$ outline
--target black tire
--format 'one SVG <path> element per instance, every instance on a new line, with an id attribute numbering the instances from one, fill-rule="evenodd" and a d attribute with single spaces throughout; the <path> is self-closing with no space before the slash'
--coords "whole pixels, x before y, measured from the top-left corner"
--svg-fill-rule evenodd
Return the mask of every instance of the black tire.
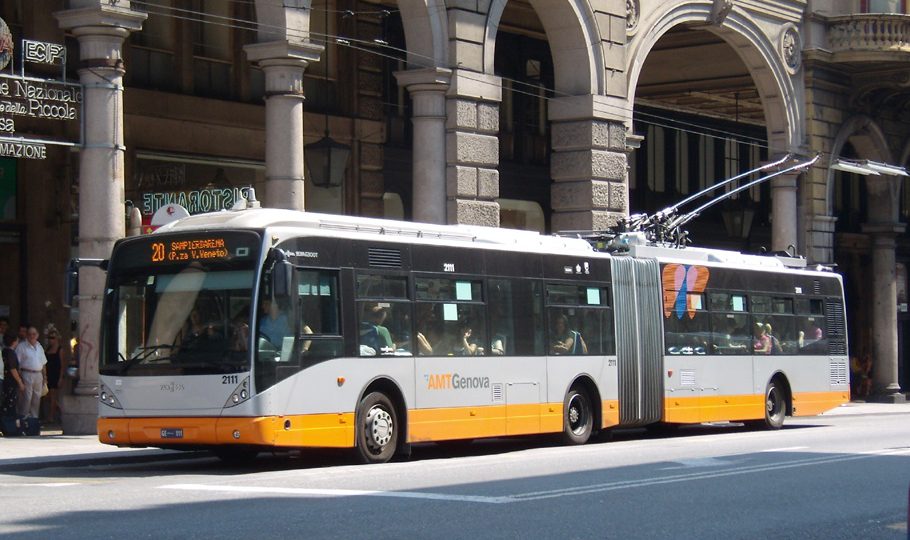
<path id="1" fill-rule="evenodd" d="M 566 444 L 579 445 L 584 444 L 588 441 L 592 434 L 593 426 L 593 412 L 590 399 L 584 391 L 573 388 L 567 393 L 564 403 L 564 426 L 562 439 Z"/>
<path id="2" fill-rule="evenodd" d="M 224 446 L 213 449 L 212 451 L 221 461 L 227 465 L 235 467 L 245 466 L 251 464 L 259 454 L 259 450 L 251 447 L 244 447 Z"/>
<path id="3" fill-rule="evenodd" d="M 783 387 L 776 381 L 772 380 L 767 386 L 765 394 L 765 416 L 764 420 L 752 421 L 746 423 L 748 426 L 761 429 L 778 430 L 783 426 L 785 420 L 787 407 L 786 404 L 786 392 Z"/>
<path id="4" fill-rule="evenodd" d="M 357 455 L 363 463 L 386 463 L 394 456 L 398 443 L 399 428 L 396 411 L 388 397 L 378 391 L 369 394 L 361 401 L 357 411 L 356 445 Z"/>

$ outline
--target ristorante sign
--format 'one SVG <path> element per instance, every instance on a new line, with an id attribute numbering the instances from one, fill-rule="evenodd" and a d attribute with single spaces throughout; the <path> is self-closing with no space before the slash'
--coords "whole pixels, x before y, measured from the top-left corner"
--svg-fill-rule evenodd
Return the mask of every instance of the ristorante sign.
<path id="1" fill-rule="evenodd" d="M 83 94 L 82 85 L 65 81 L 66 49 L 60 44 L 21 39 L 20 70 L 16 72 L 13 38 L 4 21 L 0 18 L 0 70 L 10 69 L 0 74 L 0 157 L 7 157 L 31 159 L 46 159 L 48 145 L 77 146 L 77 142 L 41 137 L 23 131 L 21 125 L 27 122 L 31 128 L 38 122 L 50 121 L 61 122 L 79 121 L 82 113 Z M 41 64 L 61 67 L 61 80 L 39 78 L 27 76 L 24 69 L 26 64 Z"/>

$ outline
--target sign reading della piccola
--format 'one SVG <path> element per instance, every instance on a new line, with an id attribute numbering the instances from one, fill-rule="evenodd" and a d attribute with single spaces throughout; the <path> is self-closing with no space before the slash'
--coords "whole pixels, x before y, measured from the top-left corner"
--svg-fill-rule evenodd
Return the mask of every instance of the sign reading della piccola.
<path id="1" fill-rule="evenodd" d="M 7 157 L 31 159 L 46 159 L 48 145 L 76 146 L 77 142 L 38 137 L 33 133 L 24 133 L 20 127 L 21 123 L 28 121 L 30 126 L 34 126 L 35 122 L 52 121 L 62 122 L 78 121 L 82 113 L 83 92 L 82 85 L 65 81 L 66 48 L 59 44 L 21 39 L 20 70 L 16 72 L 13 37 L 6 23 L 0 18 L 0 72 L 9 66 L 9 71 L 0 73 L 0 157 Z M 25 69 L 26 64 L 39 64 L 61 66 L 61 80 L 26 76 Z"/>

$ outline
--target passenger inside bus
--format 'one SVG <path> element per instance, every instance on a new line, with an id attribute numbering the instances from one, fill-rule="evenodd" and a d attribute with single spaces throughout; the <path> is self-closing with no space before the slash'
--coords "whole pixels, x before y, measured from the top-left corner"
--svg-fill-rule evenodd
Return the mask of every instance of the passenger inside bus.
<path id="1" fill-rule="evenodd" d="M 215 345 L 215 341 L 219 340 L 223 337 L 208 317 L 203 315 L 199 307 L 194 307 L 191 311 L 182 331 L 180 342 L 182 349 L 199 351 L 204 349 L 208 349 Z"/>
<path id="2" fill-rule="evenodd" d="M 243 352 L 248 350 L 249 334 L 249 305 L 245 305 L 236 313 L 231 322 L 231 331 L 230 350 L 233 351 Z"/>
<path id="3" fill-rule="evenodd" d="M 770 354 L 783 354 L 783 349 L 780 340 L 774 335 L 772 326 L 769 322 L 764 325 L 766 335 L 767 335 L 770 341 L 771 346 L 770 350 Z"/>
<path id="4" fill-rule="evenodd" d="M 483 347 L 477 344 L 476 339 L 473 335 L 473 330 L 471 325 L 467 319 L 460 319 L 457 326 L 457 331 L 452 342 L 452 355 L 459 356 L 468 356 L 483 355 L 485 351 Z"/>
<path id="5" fill-rule="evenodd" d="M 418 354 L 423 355 L 432 355 L 434 351 L 433 343 L 437 343 L 440 335 L 436 314 L 432 304 L 418 304 L 417 330 L 416 339 Z"/>
<path id="6" fill-rule="evenodd" d="M 550 349 L 551 354 L 562 355 L 569 354 L 574 355 L 583 354 L 587 354 L 587 348 L 581 335 L 580 332 L 570 329 L 568 323 L 568 317 L 564 314 L 560 314 L 555 317 L 553 324 L 551 348 Z"/>
<path id="7" fill-rule="evenodd" d="M 388 307 L 374 302 L 364 304 L 360 325 L 360 340 L 359 351 L 361 356 L 375 356 L 381 354 L 392 354 L 395 349 L 389 330 L 383 324 L 388 314 Z"/>
<path id="8" fill-rule="evenodd" d="M 753 342 L 754 353 L 759 354 L 771 354 L 772 342 L 770 336 L 768 335 L 764 324 L 757 322 L 754 326 L 754 344 Z"/>

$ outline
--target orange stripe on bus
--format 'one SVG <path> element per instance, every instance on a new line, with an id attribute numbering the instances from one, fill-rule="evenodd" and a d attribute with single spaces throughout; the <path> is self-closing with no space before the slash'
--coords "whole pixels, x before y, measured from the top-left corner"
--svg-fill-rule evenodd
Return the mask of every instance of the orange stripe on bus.
<path id="1" fill-rule="evenodd" d="M 720 421 L 760 420 L 764 418 L 765 410 L 764 396 L 760 394 L 744 395 L 720 396 L 713 395 L 703 396 L 671 397 L 665 399 L 665 412 L 664 421 L 672 423 L 694 423 Z M 793 416 L 813 416 L 834 408 L 850 400 L 847 392 L 818 392 L 816 393 L 797 393 L 792 396 Z"/>
<path id="2" fill-rule="evenodd" d="M 792 403 L 794 409 L 793 416 L 812 416 L 817 415 L 840 406 L 850 401 L 849 392 L 843 391 L 833 392 L 797 393 L 793 397 Z"/>
<path id="3" fill-rule="evenodd" d="M 97 425 L 100 442 L 123 446 L 180 446 L 238 444 L 283 447 L 353 447 L 355 431 L 354 413 L 248 418 L 236 417 L 214 418 L 210 417 L 140 418 L 99 418 Z M 543 403 L 411 410 L 408 414 L 409 442 L 441 441 L 459 439 L 554 433 L 562 430 L 563 418 L 562 403 Z M 602 402 L 603 428 L 619 424 L 619 406 L 616 400 Z M 173 432 L 181 429 L 181 438 L 163 438 L 163 430 Z"/>
<path id="4" fill-rule="evenodd" d="M 354 439 L 353 413 L 246 418 L 238 417 L 213 418 L 209 417 L 141 418 L 120 419 L 116 418 L 99 418 L 97 424 L 99 440 L 104 443 L 123 446 L 181 446 L 235 444 L 287 447 L 352 447 Z M 181 430 L 181 438 L 164 437 L 165 430 Z"/>
<path id="5" fill-rule="evenodd" d="M 99 418 L 97 425 L 100 442 L 121 446 L 195 446 L 237 444 L 282 447 L 353 447 L 355 434 L 354 413 L 242 418 L 238 417 L 116 418 Z M 563 403 L 548 403 L 425 409 L 416 409 L 408 411 L 408 443 L 561 432 L 563 423 Z M 665 398 L 664 422 L 690 423 L 760 419 L 764 417 L 764 399 L 762 395 L 735 395 L 731 396 L 694 396 Z M 796 416 L 816 415 L 848 401 L 850 396 L 845 392 L 796 393 L 792 401 Z M 606 428 L 619 425 L 619 401 L 607 400 L 601 403 L 602 427 Z M 164 437 L 167 433 L 174 436 L 175 430 L 181 430 L 181 438 Z"/>

